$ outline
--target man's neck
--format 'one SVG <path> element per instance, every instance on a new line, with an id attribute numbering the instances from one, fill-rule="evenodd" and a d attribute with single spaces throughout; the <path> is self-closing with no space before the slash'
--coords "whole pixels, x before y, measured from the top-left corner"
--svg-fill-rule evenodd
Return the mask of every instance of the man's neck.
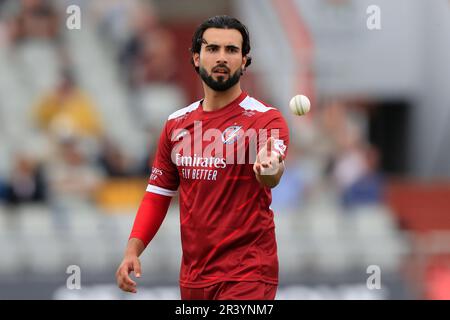
<path id="1" fill-rule="evenodd" d="M 224 107 L 233 101 L 238 98 L 242 91 L 239 84 L 237 84 L 231 88 L 225 91 L 215 91 L 208 87 L 204 83 L 204 91 L 205 97 L 202 104 L 203 110 L 208 112 L 211 111 L 215 111 L 220 109 Z"/>

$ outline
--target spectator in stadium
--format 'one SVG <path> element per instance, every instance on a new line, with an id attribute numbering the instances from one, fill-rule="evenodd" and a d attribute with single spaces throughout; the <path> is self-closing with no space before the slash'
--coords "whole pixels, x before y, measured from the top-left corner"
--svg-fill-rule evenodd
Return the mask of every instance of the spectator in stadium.
<path id="1" fill-rule="evenodd" d="M 139 164 L 122 150 L 119 145 L 109 138 L 105 138 L 102 142 L 100 155 L 98 160 L 99 164 L 103 169 L 108 176 L 116 178 L 119 177 L 130 177 L 138 175 L 141 173 L 140 164 Z"/>
<path id="2" fill-rule="evenodd" d="M 1 14 L 2 10 L 2 5 L 0 2 L 0 48 L 4 48 L 5 47 L 9 44 L 8 29 L 8 25 L 7 23 Z"/>
<path id="3" fill-rule="evenodd" d="M 148 33 L 140 39 L 140 51 L 133 64 L 131 70 L 131 75 L 133 86 L 131 92 L 133 101 L 136 105 L 138 112 L 139 119 L 145 129 L 149 130 L 151 134 L 157 137 L 162 128 L 161 124 L 167 116 L 169 114 L 176 110 L 177 106 L 184 105 L 186 101 L 182 90 L 177 81 L 177 65 L 172 56 L 176 48 L 173 34 L 169 30 L 159 27 Z"/>
<path id="4" fill-rule="evenodd" d="M 96 166 L 94 162 L 90 160 L 88 153 L 79 137 L 75 136 L 66 136 L 61 139 L 52 152 L 45 164 L 45 173 L 48 178 L 49 190 L 49 199 L 53 209 L 59 214 L 66 213 L 73 207 L 91 203 L 94 199 L 96 192 L 103 182 L 104 174 L 100 167 Z"/>
<path id="5" fill-rule="evenodd" d="M 153 6 L 149 3 L 141 4 L 130 11 L 131 35 L 120 51 L 119 58 L 122 68 L 122 73 L 128 84 L 130 91 L 130 105 L 137 122 L 143 129 L 148 131 L 150 137 L 158 137 L 162 124 L 167 115 L 176 110 L 177 106 L 185 104 L 185 95 L 179 84 L 177 73 L 178 68 L 176 59 L 173 59 L 173 54 L 177 48 L 174 34 L 159 22 Z"/>
<path id="6" fill-rule="evenodd" d="M 73 76 L 70 72 L 66 71 L 62 73 L 61 81 L 55 90 L 44 96 L 34 108 L 33 110 L 35 122 L 39 128 L 51 135 L 62 136 L 66 136 L 75 135 L 81 137 L 94 139 L 96 140 L 102 138 L 103 132 L 100 116 L 89 97 L 77 87 Z"/>
<path id="7" fill-rule="evenodd" d="M 335 100 L 331 102 L 324 114 L 324 128 L 328 133 L 334 144 L 334 151 L 331 155 L 331 168 L 332 178 L 336 185 L 340 198 L 342 204 L 348 208 L 359 205 L 372 204 L 379 204 L 383 199 L 383 178 L 379 171 L 379 153 L 377 149 L 369 143 L 364 135 L 362 120 L 366 115 L 362 112 L 351 112 L 342 101 Z"/>
<path id="8" fill-rule="evenodd" d="M 4 203 L 2 202 L 6 201 L 8 190 L 7 192 L 8 188 L 7 184 L 6 179 L 3 178 L 5 177 L 0 176 L 0 203 Z"/>
<path id="9" fill-rule="evenodd" d="M 23 153 L 17 153 L 13 162 L 14 164 L 9 181 L 7 181 L 5 191 L 5 199 L 7 204 L 13 205 L 17 205 L 30 202 L 42 202 L 46 201 L 47 195 L 47 185 L 43 171 L 42 164 L 31 156 Z"/>
<path id="10" fill-rule="evenodd" d="M 362 147 L 357 151 L 360 154 L 356 156 L 361 158 L 361 163 L 363 167 L 363 170 L 348 187 L 343 190 L 342 195 L 342 201 L 345 207 L 351 207 L 372 204 L 379 204 L 383 202 L 384 184 L 384 180 L 378 168 L 379 158 L 379 154 L 377 150 L 374 146 L 367 145 Z"/>
<path id="11" fill-rule="evenodd" d="M 142 50 L 142 39 L 145 38 L 146 34 L 152 32 L 157 23 L 157 19 L 153 11 L 153 8 L 149 6 L 142 7 L 142 5 L 137 8 L 128 12 L 128 22 L 130 30 L 129 29 L 130 34 L 119 49 L 119 62 L 122 68 L 121 71 L 126 75 L 125 79 L 132 88 L 135 84 L 132 78 L 132 74 L 138 59 Z"/>

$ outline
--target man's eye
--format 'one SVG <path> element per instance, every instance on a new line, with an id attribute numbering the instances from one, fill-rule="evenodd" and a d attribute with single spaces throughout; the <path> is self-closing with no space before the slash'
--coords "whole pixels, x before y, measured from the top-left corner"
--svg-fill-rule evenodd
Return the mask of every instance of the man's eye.
<path id="1" fill-rule="evenodd" d="M 208 52 L 212 52 L 217 51 L 217 48 L 215 47 L 208 47 L 207 50 Z"/>

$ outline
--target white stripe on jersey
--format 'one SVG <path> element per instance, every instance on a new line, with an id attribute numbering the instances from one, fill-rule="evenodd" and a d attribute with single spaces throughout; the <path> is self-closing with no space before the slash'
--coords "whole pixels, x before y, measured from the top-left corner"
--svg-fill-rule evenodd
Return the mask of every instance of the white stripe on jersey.
<path id="1" fill-rule="evenodd" d="M 176 111 L 170 115 L 169 114 L 168 120 L 171 120 L 182 116 L 190 112 L 191 112 L 199 107 L 201 99 L 200 101 L 195 102 L 190 105 L 186 107 Z"/>
<path id="2" fill-rule="evenodd" d="M 166 189 L 152 185 L 149 184 L 147 187 L 146 191 L 161 195 L 172 197 L 175 196 L 177 191 L 174 191 Z"/>
<path id="3" fill-rule="evenodd" d="M 239 104 L 243 109 L 247 110 L 251 110 L 261 112 L 266 112 L 276 108 L 268 107 L 266 106 L 257 100 L 249 96 L 248 96 Z"/>

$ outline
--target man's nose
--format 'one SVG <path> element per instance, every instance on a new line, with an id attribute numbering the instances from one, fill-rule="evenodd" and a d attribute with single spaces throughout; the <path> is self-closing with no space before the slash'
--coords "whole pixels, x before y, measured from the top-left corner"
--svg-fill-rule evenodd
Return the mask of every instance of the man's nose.
<path id="1" fill-rule="evenodd" d="M 225 50 L 220 50 L 219 49 L 217 58 L 216 63 L 222 63 L 227 64 L 227 58 Z"/>

